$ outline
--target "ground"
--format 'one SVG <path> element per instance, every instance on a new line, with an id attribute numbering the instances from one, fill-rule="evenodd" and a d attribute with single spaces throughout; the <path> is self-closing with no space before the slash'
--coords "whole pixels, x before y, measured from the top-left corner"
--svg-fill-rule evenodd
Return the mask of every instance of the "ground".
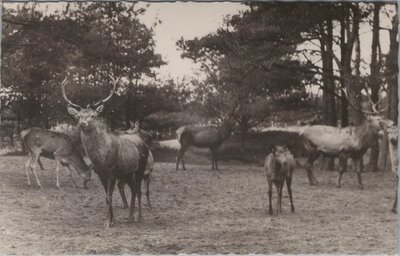
<path id="1" fill-rule="evenodd" d="M 366 254 L 396 254 L 396 224 L 397 216 L 390 211 L 394 197 L 395 180 L 392 173 L 363 173 L 365 190 L 357 189 L 357 179 L 354 172 L 344 173 L 341 190 L 335 187 L 336 172 L 317 171 L 316 176 L 320 182 L 319 186 L 309 186 L 304 169 L 299 168 L 294 172 L 293 190 L 296 212 L 291 214 L 289 200 L 284 187 L 283 214 L 278 216 L 269 216 L 266 212 L 267 206 L 266 183 L 262 167 L 226 162 L 222 162 L 220 172 L 210 171 L 210 165 L 187 165 L 187 171 L 176 171 L 172 163 L 156 163 L 151 188 L 151 195 L 154 211 L 150 213 L 144 199 L 144 222 L 127 224 L 128 209 L 122 209 L 122 203 L 118 193 L 114 193 L 114 208 L 118 225 L 108 229 L 103 226 L 105 219 L 105 194 L 95 173 L 88 189 L 73 189 L 67 173 L 61 176 L 61 190 L 55 187 L 54 161 L 43 160 L 46 170 L 38 172 L 44 189 L 37 188 L 32 175 L 33 186 L 28 187 L 24 170 L 25 156 L 2 156 L 0 160 L 0 253 L 11 254 L 108 254 L 137 253 L 158 254 L 197 253 L 205 254 L 228 253 L 257 253 L 270 254 L 274 253 L 297 254 L 303 253 Z"/>

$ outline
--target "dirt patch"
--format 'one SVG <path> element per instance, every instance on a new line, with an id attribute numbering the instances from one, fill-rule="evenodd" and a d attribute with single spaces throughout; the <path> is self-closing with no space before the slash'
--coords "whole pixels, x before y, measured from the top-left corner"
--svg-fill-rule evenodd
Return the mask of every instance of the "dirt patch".
<path id="1" fill-rule="evenodd" d="M 358 190 L 356 175 L 352 172 L 343 174 L 342 189 L 335 188 L 336 172 L 315 172 L 321 184 L 316 187 L 309 186 L 304 170 L 298 169 L 294 172 L 293 189 L 296 212 L 292 215 L 286 189 L 284 193 L 282 215 L 272 217 L 266 214 L 267 203 L 266 184 L 261 168 L 231 165 L 221 165 L 222 170 L 213 173 L 208 165 L 203 166 L 187 165 L 187 171 L 174 171 L 174 164 L 156 163 L 151 188 L 151 194 L 154 212 L 150 214 L 144 201 L 144 219 L 142 223 L 127 224 L 128 210 L 121 208 L 122 203 L 118 194 L 114 193 L 114 207 L 118 224 L 108 230 L 103 227 L 105 216 L 105 194 L 95 174 L 88 190 L 73 189 L 66 173 L 61 178 L 61 189 L 56 189 L 55 183 L 54 162 L 43 160 L 46 170 L 38 172 L 44 189 L 27 185 L 24 169 L 24 157 L 7 156 L 0 158 L 0 252 L 7 254 L 111 254 L 134 253 L 161 254 L 192 253 L 212 254 L 221 253 L 260 253 L 264 254 L 279 253 L 295 254 L 306 253 L 394 254 L 396 250 L 396 215 L 390 212 L 394 196 L 395 180 L 391 173 L 363 173 L 365 190 Z"/>

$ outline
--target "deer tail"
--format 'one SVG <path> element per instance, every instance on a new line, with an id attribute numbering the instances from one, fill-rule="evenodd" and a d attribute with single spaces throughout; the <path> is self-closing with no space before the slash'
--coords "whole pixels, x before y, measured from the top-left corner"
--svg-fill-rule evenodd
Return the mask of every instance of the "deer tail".
<path id="1" fill-rule="evenodd" d="M 30 150 L 26 142 L 26 137 L 30 130 L 31 129 L 27 129 L 22 131 L 21 130 L 20 137 L 22 144 L 22 148 L 23 152 L 30 153 Z"/>

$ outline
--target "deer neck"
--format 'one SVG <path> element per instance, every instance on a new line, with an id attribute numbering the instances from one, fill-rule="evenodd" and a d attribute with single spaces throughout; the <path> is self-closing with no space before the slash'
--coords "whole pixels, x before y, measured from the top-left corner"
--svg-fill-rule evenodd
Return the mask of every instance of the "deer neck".
<path id="1" fill-rule="evenodd" d="M 366 120 L 360 125 L 355 127 L 355 135 L 360 141 L 362 146 L 368 146 L 373 142 L 374 130 L 368 120 Z"/>
<path id="2" fill-rule="evenodd" d="M 112 141 L 110 136 L 107 132 L 100 129 L 97 127 L 88 131 L 81 131 L 81 137 L 82 143 L 87 154 L 95 166 L 100 162 L 104 161 L 105 158 L 108 153 L 106 149 L 111 148 Z"/>
<path id="3" fill-rule="evenodd" d="M 231 123 L 229 121 L 225 121 L 225 123 L 224 121 L 220 128 L 220 133 L 223 140 L 224 140 L 230 136 L 231 135 L 232 127 Z"/>

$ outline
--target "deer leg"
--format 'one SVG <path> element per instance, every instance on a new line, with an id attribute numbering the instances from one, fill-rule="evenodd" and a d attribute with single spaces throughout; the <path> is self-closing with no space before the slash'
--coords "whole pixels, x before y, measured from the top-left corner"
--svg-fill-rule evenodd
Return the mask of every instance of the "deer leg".
<path id="1" fill-rule="evenodd" d="M 135 187 L 137 191 L 136 191 L 138 198 L 138 221 L 141 222 L 143 221 L 142 211 L 141 202 L 141 194 L 142 196 L 141 190 L 142 178 L 137 178 L 136 181 L 137 182 L 136 187 Z"/>
<path id="2" fill-rule="evenodd" d="M 186 150 L 187 150 L 188 146 L 184 145 L 181 145 L 181 147 L 179 151 L 178 152 L 176 167 L 176 170 L 180 169 L 179 168 L 179 161 L 183 162 L 182 163 L 182 169 L 185 170 L 186 170 L 183 157 Z"/>
<path id="3" fill-rule="evenodd" d="M 29 174 L 29 169 L 31 169 L 31 167 L 32 155 L 29 155 L 29 156 L 25 164 L 25 170 L 27 178 L 28 184 L 30 187 L 31 185 Z"/>
<path id="4" fill-rule="evenodd" d="M 291 187 L 292 177 L 290 176 L 289 175 L 286 179 L 287 188 L 290 200 L 291 206 L 291 212 L 294 213 L 295 211 L 295 210 L 292 197 L 292 191 Z"/>
<path id="5" fill-rule="evenodd" d="M 218 154 L 217 150 L 215 150 L 214 155 L 215 167 L 217 171 L 218 169 Z"/>
<path id="6" fill-rule="evenodd" d="M 76 188 L 77 186 L 72 174 L 71 167 L 70 165 L 65 166 L 68 167 L 63 169 L 66 169 L 68 171 L 70 178 L 71 179 L 73 188 Z M 73 166 L 72 168 L 74 168 Z"/>
<path id="7" fill-rule="evenodd" d="M 109 177 L 106 179 L 107 183 L 107 189 L 106 193 L 107 193 L 106 197 L 106 201 L 108 208 L 108 217 L 104 225 L 106 226 L 104 227 L 109 227 L 115 224 L 112 206 L 112 196 L 116 181 L 116 178 L 112 177 Z"/>
<path id="8" fill-rule="evenodd" d="M 128 184 L 131 190 L 131 202 L 129 215 L 128 219 L 128 223 L 133 223 L 134 219 L 134 211 L 135 205 L 136 193 L 136 189 L 135 184 L 136 186 L 136 180 L 135 175 L 131 175 L 133 176 L 131 180 L 130 180 Z"/>
<path id="9" fill-rule="evenodd" d="M 60 189 L 59 178 L 59 173 L 61 168 L 61 164 L 60 160 L 56 157 L 55 156 L 56 164 L 56 170 L 55 168 L 56 176 L 56 185 L 58 189 Z"/>
<path id="10" fill-rule="evenodd" d="M 36 179 L 37 184 L 41 189 L 42 187 L 42 186 L 39 180 L 37 175 L 36 170 L 38 164 L 38 160 L 40 156 L 40 153 L 38 153 L 33 155 L 33 167 L 31 164 L 31 168 L 33 171 L 34 175 Z"/>
<path id="11" fill-rule="evenodd" d="M 268 184 L 268 188 L 269 204 L 269 215 L 273 215 L 272 199 L 272 187 L 273 185 L 270 177 L 267 177 Z"/>
<path id="12" fill-rule="evenodd" d="M 307 162 L 305 165 L 306 170 L 310 186 L 311 185 L 318 185 L 318 182 L 313 173 L 312 168 L 313 164 L 318 157 L 320 155 L 316 152 L 312 152 L 309 157 L 308 156 Z"/>
<path id="13" fill-rule="evenodd" d="M 397 197 L 398 191 L 398 177 L 396 174 L 396 190 L 395 199 L 393 204 L 392 211 L 393 213 L 397 213 L 397 205 L 398 195 Z"/>
<path id="14" fill-rule="evenodd" d="M 151 212 L 152 212 L 152 208 L 150 200 L 150 191 L 149 187 L 150 185 L 150 181 L 151 175 L 149 174 L 147 175 L 146 175 L 144 179 L 145 183 L 145 186 L 146 192 L 145 192 L 147 200 L 148 205 Z"/>
<path id="15" fill-rule="evenodd" d="M 276 181 L 275 184 L 277 192 L 277 214 L 282 213 L 281 207 L 282 193 L 282 186 L 281 181 Z"/>
<path id="16" fill-rule="evenodd" d="M 124 181 L 120 179 L 117 184 L 120 194 L 121 198 L 123 202 L 123 209 L 127 209 L 128 208 L 128 204 L 125 193 L 124 189 L 125 185 L 125 182 Z"/>
<path id="17" fill-rule="evenodd" d="M 341 181 L 343 173 L 346 171 L 347 159 L 347 158 L 343 156 L 339 156 L 339 168 L 338 175 L 337 188 L 340 188 L 341 186 Z"/>
<path id="18" fill-rule="evenodd" d="M 363 158 L 361 157 L 356 160 L 356 170 L 357 174 L 358 182 L 359 189 L 363 189 L 363 186 L 361 174 L 363 171 Z M 359 168 L 357 168 L 357 167 L 357 162 L 359 166 Z"/>

